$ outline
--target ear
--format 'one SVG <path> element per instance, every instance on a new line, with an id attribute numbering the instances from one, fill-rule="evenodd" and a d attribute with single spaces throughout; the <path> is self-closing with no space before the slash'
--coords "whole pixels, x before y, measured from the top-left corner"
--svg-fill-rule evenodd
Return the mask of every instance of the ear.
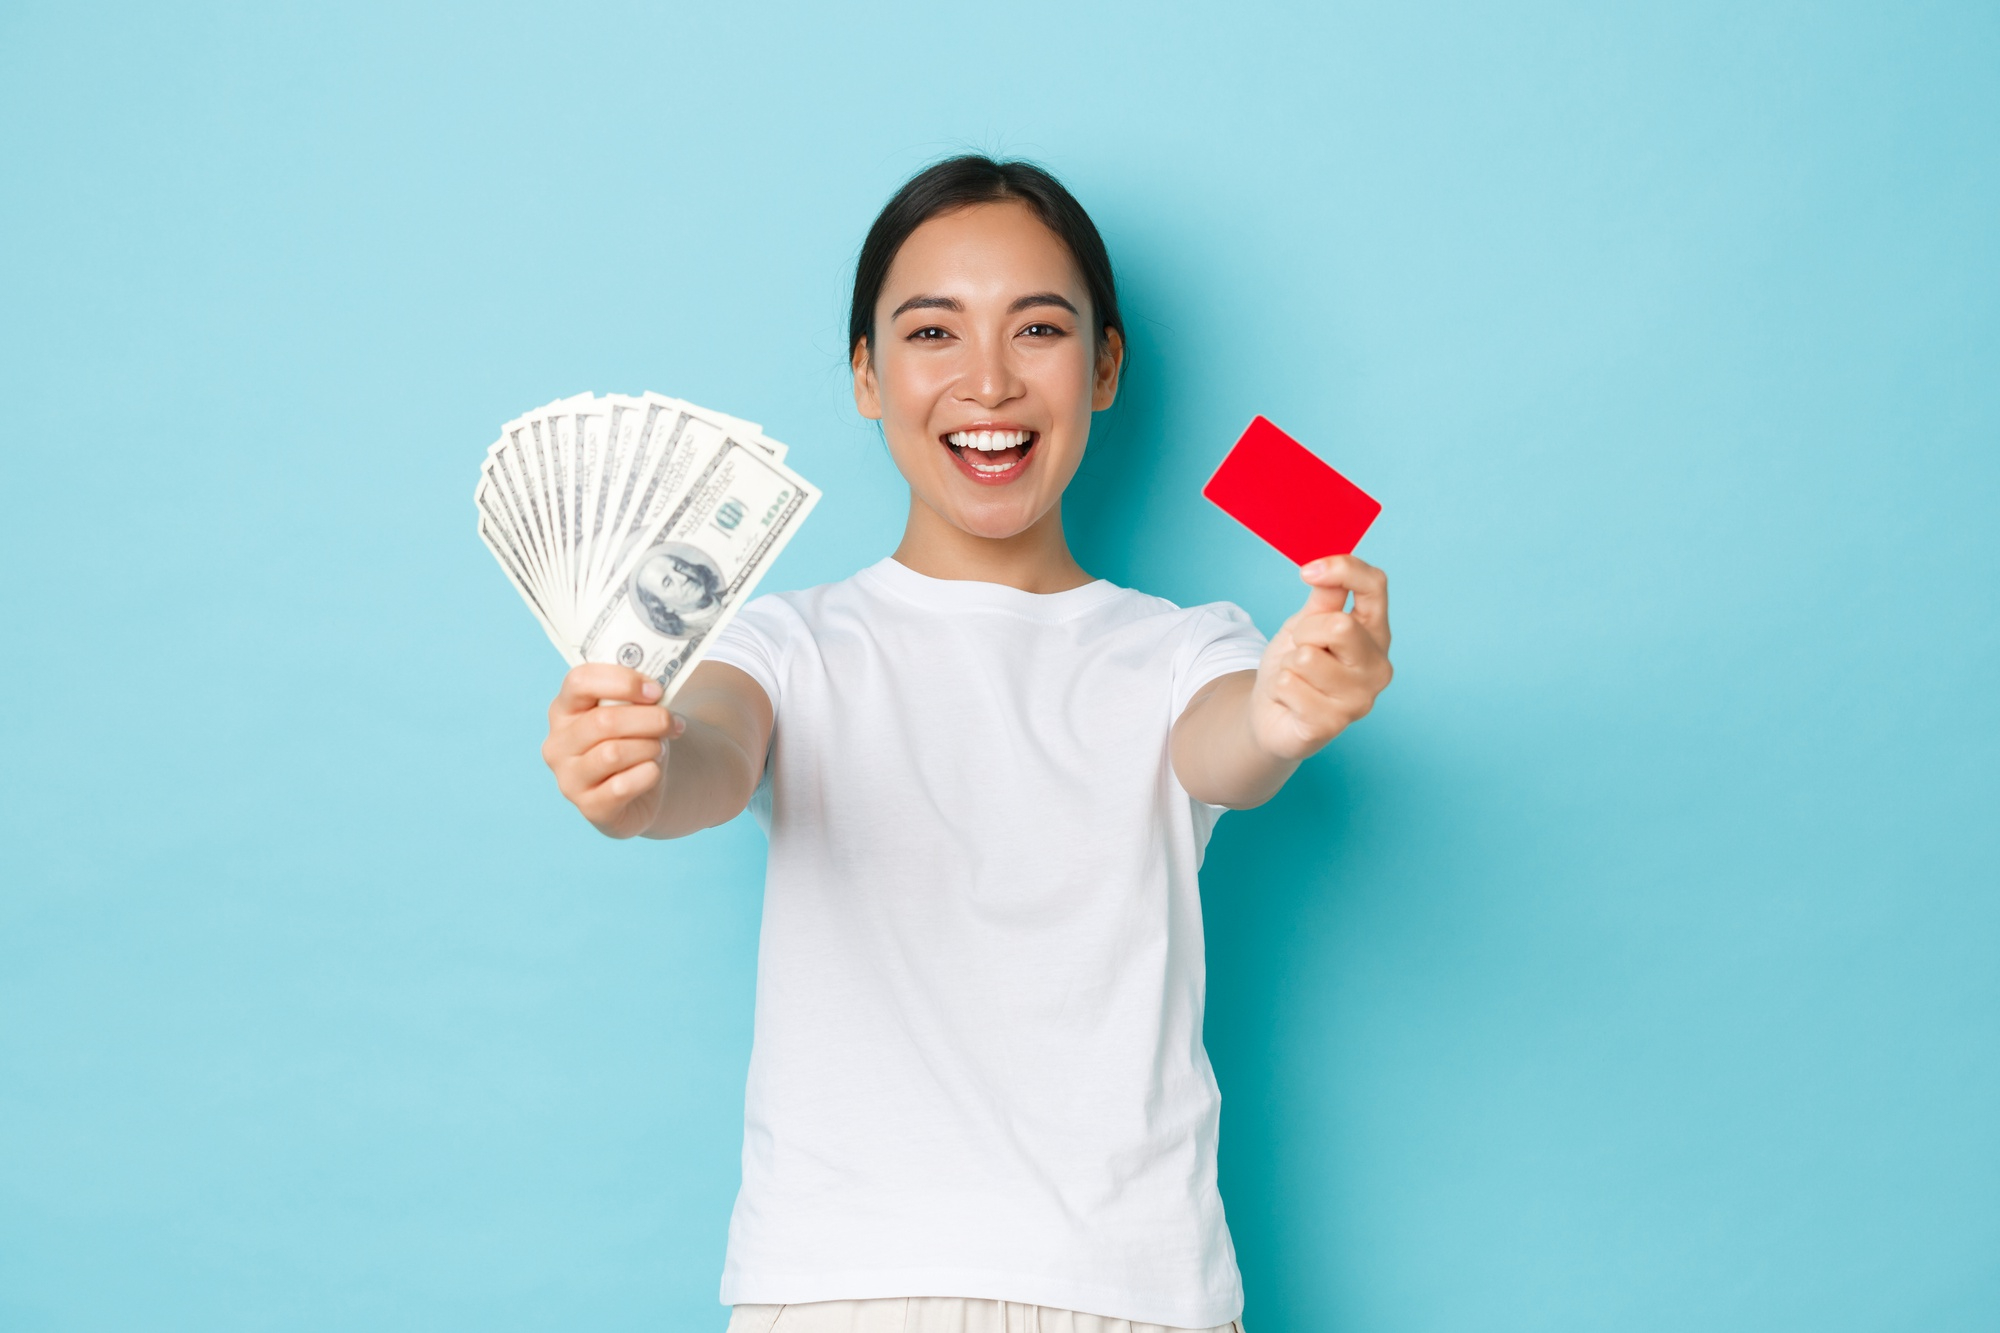
<path id="1" fill-rule="evenodd" d="M 855 347 L 851 360 L 855 404 L 860 415 L 867 419 L 880 420 L 883 415 L 880 398 L 879 386 L 868 340 L 864 337 Z"/>
<path id="2" fill-rule="evenodd" d="M 1115 329 L 1104 329 L 1101 345 L 1098 349 L 1093 378 L 1092 411 L 1101 411 L 1110 407 L 1115 400 L 1121 374 L 1125 351 L 1121 333 Z"/>

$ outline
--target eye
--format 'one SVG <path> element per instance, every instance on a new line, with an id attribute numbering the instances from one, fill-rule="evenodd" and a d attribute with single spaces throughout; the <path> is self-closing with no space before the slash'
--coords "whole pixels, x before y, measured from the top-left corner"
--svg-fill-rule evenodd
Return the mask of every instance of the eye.
<path id="1" fill-rule="evenodd" d="M 1066 336 L 1066 331 L 1055 325 L 1044 322 L 1038 322 L 1029 325 L 1022 330 L 1022 335 L 1042 338 Z"/>
<path id="2" fill-rule="evenodd" d="M 920 327 L 906 336 L 911 340 L 920 340 L 931 341 L 940 340 L 951 336 L 948 331 L 938 326 L 933 325 Z"/>

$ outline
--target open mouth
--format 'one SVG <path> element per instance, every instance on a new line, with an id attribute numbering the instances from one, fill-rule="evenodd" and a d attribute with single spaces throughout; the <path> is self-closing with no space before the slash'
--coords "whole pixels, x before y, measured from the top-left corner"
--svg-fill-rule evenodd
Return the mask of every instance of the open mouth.
<path id="1" fill-rule="evenodd" d="M 942 442 L 952 454 L 960 470 L 974 480 L 987 485 L 1009 482 L 1024 471 L 1039 437 L 1036 432 L 1023 429 L 979 429 L 953 432 L 940 437 Z"/>

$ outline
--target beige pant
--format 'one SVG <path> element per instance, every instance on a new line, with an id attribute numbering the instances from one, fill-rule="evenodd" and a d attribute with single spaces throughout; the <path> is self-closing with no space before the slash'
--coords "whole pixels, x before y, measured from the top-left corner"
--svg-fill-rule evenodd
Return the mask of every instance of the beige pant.
<path id="1" fill-rule="evenodd" d="M 1240 1320 L 1202 1331 L 1171 1329 L 1164 1326 L 1012 1302 L 951 1297 L 916 1297 L 826 1301 L 791 1305 L 734 1305 L 727 1333 L 1245 1333 Z"/>

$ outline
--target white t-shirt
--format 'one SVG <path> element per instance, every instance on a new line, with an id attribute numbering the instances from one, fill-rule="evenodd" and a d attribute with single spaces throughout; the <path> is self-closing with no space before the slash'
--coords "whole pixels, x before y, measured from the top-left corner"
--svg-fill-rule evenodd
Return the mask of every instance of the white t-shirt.
<path id="1" fill-rule="evenodd" d="M 1206 968 L 1196 870 L 1220 808 L 1190 798 L 1171 770 L 1169 729 L 1198 688 L 1223 673 L 1256 668 L 1265 640 L 1242 610 L 1223 602 L 1188 609 L 1102 580 L 1054 595 L 925 576 L 887 558 L 840 583 L 755 598 L 717 638 L 708 656 L 748 672 L 770 696 L 776 719 L 769 763 L 753 807 L 770 836 L 742 1167 L 720 1297 L 726 1305 L 934 1295 L 1007 1300 L 1195 1329 L 1226 1323 L 1241 1313 L 1240 1280 L 1215 1178 L 1220 1097 L 1201 1041 Z"/>

